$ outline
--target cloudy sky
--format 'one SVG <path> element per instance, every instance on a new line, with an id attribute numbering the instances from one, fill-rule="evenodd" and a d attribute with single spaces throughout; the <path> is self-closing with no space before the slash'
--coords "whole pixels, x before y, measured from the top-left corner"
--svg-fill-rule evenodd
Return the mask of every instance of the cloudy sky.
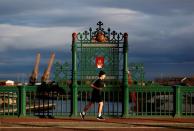
<path id="1" fill-rule="evenodd" d="M 171 76 L 189 76 L 194 75 L 194 0 L 41 0 L 0 0 L 0 79 L 15 79 L 24 81 L 32 70 L 37 51 L 41 53 L 40 72 L 43 72 L 51 52 L 53 50 L 56 54 L 56 60 L 67 61 L 69 60 L 70 52 L 71 36 L 72 32 L 77 32 L 86 30 L 90 27 L 96 28 L 96 24 L 100 19 L 104 24 L 104 28 L 110 28 L 119 32 L 128 32 L 129 36 L 129 62 L 136 63 L 144 63 L 145 67 L 146 79 L 152 79 L 156 77 Z"/>

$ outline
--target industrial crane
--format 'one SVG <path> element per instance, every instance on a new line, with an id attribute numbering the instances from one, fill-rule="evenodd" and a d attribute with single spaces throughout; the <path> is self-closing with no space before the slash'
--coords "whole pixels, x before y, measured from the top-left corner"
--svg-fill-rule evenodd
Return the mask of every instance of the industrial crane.
<path id="1" fill-rule="evenodd" d="M 29 79 L 29 84 L 34 85 L 37 81 L 38 74 L 39 70 L 40 56 L 40 53 L 37 53 L 35 63 L 34 68 L 31 75 Z"/>
<path id="2" fill-rule="evenodd" d="M 53 62 L 55 57 L 55 54 L 56 53 L 52 52 L 48 63 L 48 67 L 45 69 L 44 73 L 41 78 L 41 82 L 44 83 L 46 83 L 50 76 L 50 73 Z"/>

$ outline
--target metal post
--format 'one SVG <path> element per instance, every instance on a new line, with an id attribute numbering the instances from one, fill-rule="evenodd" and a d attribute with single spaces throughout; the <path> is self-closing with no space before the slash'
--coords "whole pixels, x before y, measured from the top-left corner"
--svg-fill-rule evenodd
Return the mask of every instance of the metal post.
<path id="1" fill-rule="evenodd" d="M 128 59 L 127 61 L 128 57 L 128 34 L 126 33 L 124 33 L 124 39 L 123 54 L 124 52 L 123 57 L 123 61 L 124 59 L 123 64 L 123 111 L 122 113 L 123 117 L 128 117 L 129 103 L 129 96 L 128 81 Z"/>
<path id="2" fill-rule="evenodd" d="M 20 117 L 25 116 L 26 116 L 26 93 L 25 86 L 21 86 L 20 89 L 20 101 L 19 114 Z"/>
<path id="3" fill-rule="evenodd" d="M 180 86 L 176 86 L 175 89 L 175 116 L 173 117 L 181 117 L 182 105 L 181 106 L 182 100 L 181 87 Z"/>
<path id="4" fill-rule="evenodd" d="M 77 90 L 77 65 L 76 60 L 77 54 L 77 50 L 76 41 L 75 43 L 77 35 L 78 34 L 74 33 L 72 35 L 72 88 L 71 92 L 72 96 L 71 109 L 71 116 L 77 116 L 78 104 L 77 93 L 78 95 Z"/>

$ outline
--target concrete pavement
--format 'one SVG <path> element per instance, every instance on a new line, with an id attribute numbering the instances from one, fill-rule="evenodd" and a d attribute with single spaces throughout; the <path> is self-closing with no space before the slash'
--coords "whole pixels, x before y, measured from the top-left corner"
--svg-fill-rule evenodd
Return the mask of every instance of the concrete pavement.
<path id="1" fill-rule="evenodd" d="M 165 130 L 166 131 L 183 131 L 187 130 L 189 131 L 194 130 L 194 118 L 130 118 L 126 119 L 120 118 L 106 118 L 106 120 L 99 121 L 94 118 L 90 117 L 91 118 L 87 118 L 84 120 L 79 119 L 81 118 L 56 118 L 52 119 L 46 118 L 1 118 L 1 122 L 0 127 L 1 131 L 12 131 L 10 130 L 19 131 L 29 130 L 28 131 L 34 130 L 39 131 L 39 130 L 44 131 L 59 130 L 57 131 L 64 130 L 92 130 L 90 131 L 97 130 L 109 130 L 114 131 L 114 130 L 118 131 L 124 130 L 137 131 L 155 131 L 153 130 L 161 131 Z"/>

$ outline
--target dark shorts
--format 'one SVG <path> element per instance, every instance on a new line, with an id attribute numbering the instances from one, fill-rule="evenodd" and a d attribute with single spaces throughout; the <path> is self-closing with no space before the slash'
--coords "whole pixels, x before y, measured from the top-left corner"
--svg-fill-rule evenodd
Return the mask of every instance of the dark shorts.
<path id="1" fill-rule="evenodd" d="M 92 103 L 97 102 L 103 102 L 103 92 L 98 90 L 93 89 L 92 94 L 91 102 L 94 102 Z"/>

